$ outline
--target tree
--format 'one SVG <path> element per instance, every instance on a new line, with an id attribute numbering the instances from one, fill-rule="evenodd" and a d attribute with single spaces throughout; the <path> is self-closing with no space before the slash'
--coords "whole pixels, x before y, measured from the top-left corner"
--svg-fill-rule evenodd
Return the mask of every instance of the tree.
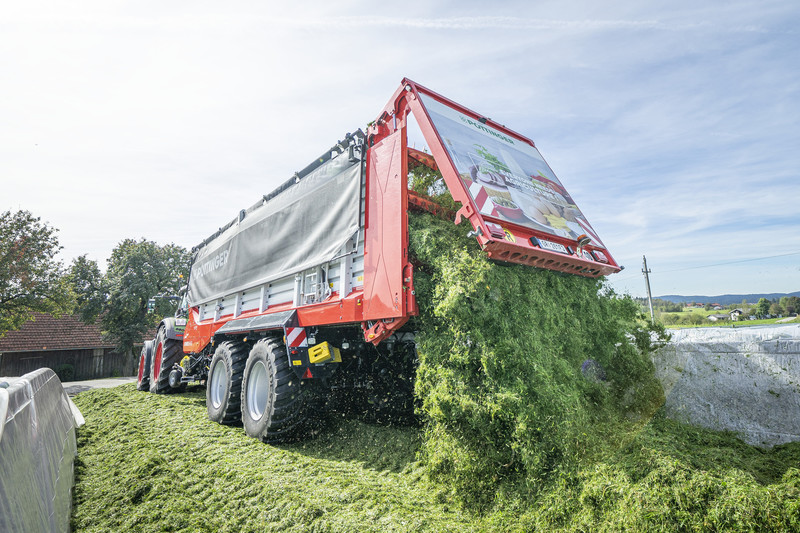
<path id="1" fill-rule="evenodd" d="M 108 291 L 104 277 L 99 268 L 96 261 L 87 259 L 86 254 L 73 260 L 68 273 L 67 278 L 75 295 L 76 303 L 76 309 L 82 321 L 89 323 L 94 322 L 104 309 Z"/>
<path id="2" fill-rule="evenodd" d="M 770 306 L 770 301 L 763 297 L 761 297 L 756 305 L 756 311 L 759 316 L 764 316 L 769 314 Z"/>
<path id="3" fill-rule="evenodd" d="M 794 314 L 800 311 L 800 297 L 794 296 L 785 296 L 780 298 L 780 304 L 785 313 L 788 315 Z"/>
<path id="4" fill-rule="evenodd" d="M 117 245 L 109 258 L 105 275 L 101 275 L 97 263 L 82 256 L 75 260 L 71 266 L 69 279 L 75 292 L 82 320 L 90 322 L 100 318 L 103 331 L 117 346 L 118 351 L 132 353 L 133 345 L 142 342 L 145 333 L 163 317 L 174 312 L 177 303 L 164 298 L 157 300 L 155 313 L 147 314 L 147 301 L 158 294 L 177 295 L 184 284 L 188 271 L 190 255 L 185 248 L 172 244 L 161 246 L 152 241 L 127 239 Z"/>
<path id="5" fill-rule="evenodd" d="M 9 330 L 18 328 L 32 317 L 34 312 L 50 313 L 56 316 L 70 311 L 72 304 L 71 292 L 63 277 L 63 264 L 55 259 L 61 248 L 56 235 L 57 231 L 26 210 L 21 210 L 14 213 L 7 211 L 0 214 L 0 338 Z"/>

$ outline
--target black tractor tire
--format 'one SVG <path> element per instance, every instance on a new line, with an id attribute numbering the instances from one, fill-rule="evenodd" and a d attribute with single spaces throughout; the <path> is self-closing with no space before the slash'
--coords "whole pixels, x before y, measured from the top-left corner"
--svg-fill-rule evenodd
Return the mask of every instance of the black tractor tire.
<path id="1" fill-rule="evenodd" d="M 219 345 L 216 350 L 209 366 L 208 377 L 206 383 L 206 400 L 208 419 L 226 425 L 235 425 L 241 423 L 241 400 L 242 378 L 248 353 L 247 346 L 241 342 L 228 341 Z"/>
<path id="2" fill-rule="evenodd" d="M 184 356 L 181 340 L 167 338 L 165 328 L 161 327 L 158 331 L 153 348 L 153 354 L 150 372 L 150 392 L 160 394 L 175 391 L 169 385 L 169 374 L 174 364 L 179 363 Z"/>
<path id="3" fill-rule="evenodd" d="M 136 388 L 140 391 L 149 391 L 150 375 L 150 371 L 152 360 L 154 341 L 150 340 L 145 342 L 141 350 L 138 369 L 137 382 Z"/>
<path id="4" fill-rule="evenodd" d="M 286 442 L 312 436 L 319 419 L 319 409 L 314 400 L 315 396 L 310 385 L 302 383 L 290 365 L 284 344 L 276 338 L 265 338 L 256 343 L 250 352 L 244 371 L 241 394 L 242 420 L 247 435 L 268 443 Z"/>

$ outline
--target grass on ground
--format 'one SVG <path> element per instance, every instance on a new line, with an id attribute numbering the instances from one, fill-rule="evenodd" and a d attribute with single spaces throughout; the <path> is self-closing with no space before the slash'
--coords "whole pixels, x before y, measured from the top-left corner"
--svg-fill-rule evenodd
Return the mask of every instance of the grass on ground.
<path id="1" fill-rule="evenodd" d="M 79 431 L 72 527 L 73 532 L 179 531 L 184 532 L 329 531 L 691 531 L 800 531 L 800 442 L 765 451 L 748 446 L 731 435 L 692 428 L 656 416 L 636 433 L 613 435 L 616 451 L 579 469 L 556 472 L 532 500 L 502 499 L 479 514 L 452 501 L 448 487 L 428 480 L 416 459 L 423 435 L 419 428 L 373 426 L 353 420 L 337 420 L 316 439 L 295 445 L 269 446 L 247 437 L 241 428 L 221 426 L 207 420 L 203 390 L 180 395 L 151 395 L 129 385 L 84 392 L 74 397 L 87 422 Z"/>

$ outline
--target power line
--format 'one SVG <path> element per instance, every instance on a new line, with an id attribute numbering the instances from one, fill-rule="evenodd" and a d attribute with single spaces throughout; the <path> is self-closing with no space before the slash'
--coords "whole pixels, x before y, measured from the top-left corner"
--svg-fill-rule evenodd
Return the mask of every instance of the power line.
<path id="1" fill-rule="evenodd" d="M 680 268 L 662 271 L 656 272 L 660 274 L 698 269 L 709 268 L 733 264 L 750 262 L 776 258 L 796 255 L 800 254 L 800 251 L 795 251 L 787 253 L 769 256 L 737 260 L 719 263 Z M 631 277 L 620 278 L 616 278 L 617 281 L 621 281 L 634 278 L 639 276 L 629 276 Z"/>

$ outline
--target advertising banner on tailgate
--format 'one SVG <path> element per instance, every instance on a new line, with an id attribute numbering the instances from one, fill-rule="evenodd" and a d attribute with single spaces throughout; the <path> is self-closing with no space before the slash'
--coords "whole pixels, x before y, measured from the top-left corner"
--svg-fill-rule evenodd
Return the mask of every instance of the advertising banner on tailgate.
<path id="1" fill-rule="evenodd" d="M 605 247 L 576 204 L 535 147 L 524 141 L 515 138 L 479 120 L 464 114 L 427 94 L 420 93 L 421 100 L 449 155 L 455 166 L 459 176 L 481 215 L 571 240 L 583 235 L 589 236 L 592 247 Z"/>

